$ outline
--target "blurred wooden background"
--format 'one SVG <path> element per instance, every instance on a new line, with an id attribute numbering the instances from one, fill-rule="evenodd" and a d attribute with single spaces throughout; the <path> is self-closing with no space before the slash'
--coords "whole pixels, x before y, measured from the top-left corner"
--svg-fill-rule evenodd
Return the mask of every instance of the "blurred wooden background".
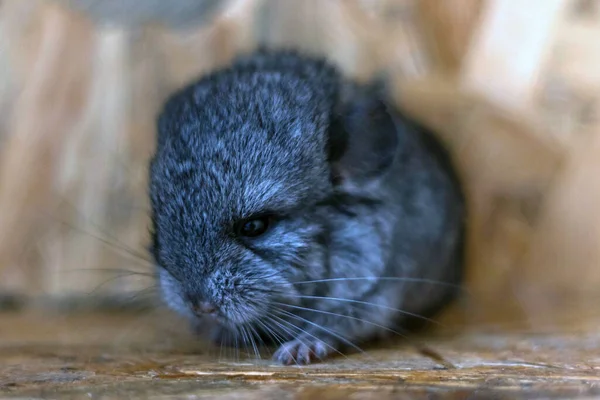
<path id="1" fill-rule="evenodd" d="M 260 42 L 294 46 L 327 55 L 348 74 L 363 79 L 387 70 L 399 105 L 439 132 L 453 154 L 465 182 L 471 212 L 467 285 L 469 294 L 448 313 L 448 320 L 471 326 L 511 325 L 520 322 L 529 327 L 565 327 L 582 320 L 594 321 L 600 281 L 600 0 L 229 0 L 208 7 L 198 19 L 186 12 L 187 22 L 179 27 L 177 13 L 156 12 L 169 21 L 120 18 L 90 18 L 89 1 L 71 0 L 72 10 L 61 0 L 1 0 L 0 5 L 0 294 L 13 294 L 40 301 L 92 295 L 129 296 L 152 285 L 152 280 L 126 271 L 151 272 L 150 265 L 128 251 L 144 254 L 147 241 L 146 169 L 153 148 L 155 115 L 166 95 L 189 80 L 230 60 L 237 52 L 251 49 Z M 141 6 L 160 2 L 124 2 Z M 170 1 L 173 7 L 193 0 Z"/>

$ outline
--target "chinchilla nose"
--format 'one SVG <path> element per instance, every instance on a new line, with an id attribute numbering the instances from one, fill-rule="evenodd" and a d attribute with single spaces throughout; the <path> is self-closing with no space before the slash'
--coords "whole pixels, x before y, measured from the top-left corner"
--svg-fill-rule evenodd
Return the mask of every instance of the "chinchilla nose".
<path id="1" fill-rule="evenodd" d="M 192 305 L 192 310 L 198 315 L 212 315 L 216 313 L 217 309 L 212 303 L 205 301 L 201 301 Z"/>

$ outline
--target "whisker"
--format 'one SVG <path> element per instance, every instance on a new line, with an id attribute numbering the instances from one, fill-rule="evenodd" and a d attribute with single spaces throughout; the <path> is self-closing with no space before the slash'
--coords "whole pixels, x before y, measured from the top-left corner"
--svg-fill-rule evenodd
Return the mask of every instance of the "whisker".
<path id="1" fill-rule="evenodd" d="M 233 340 L 236 343 L 234 339 L 235 337 L 233 330 L 229 329 L 227 331 L 227 338 L 230 344 Z M 234 349 L 232 349 L 228 346 L 226 346 L 227 354 L 226 358 L 227 357 L 229 359 L 233 359 L 234 357 Z M 231 352 L 231 356 L 230 354 Z"/>
<path id="2" fill-rule="evenodd" d="M 393 281 L 406 282 L 423 283 L 432 284 L 451 287 L 457 289 L 467 291 L 467 289 L 460 285 L 441 281 L 420 278 L 400 277 L 351 277 L 345 278 L 342 277 L 338 278 L 332 278 L 312 280 L 293 282 L 293 284 L 298 284 L 319 283 L 324 282 L 347 281 L 359 281 L 363 280 L 384 281 Z"/>
<path id="3" fill-rule="evenodd" d="M 127 277 L 133 276 L 136 274 L 121 274 L 116 276 L 108 278 L 99 284 L 92 290 L 86 295 L 91 296 L 93 295 L 105 285 L 118 279 L 124 278 Z"/>
<path id="4" fill-rule="evenodd" d="M 155 277 L 155 274 L 149 272 L 135 271 L 126 269 L 118 268 L 82 268 L 78 269 L 70 269 L 61 271 L 61 273 L 67 273 L 90 272 L 114 272 L 114 273 L 118 272 L 123 274 L 145 276 L 153 278 Z"/>
<path id="5" fill-rule="evenodd" d="M 269 316 L 269 320 L 285 332 L 292 338 L 297 335 L 282 323 L 286 323 L 286 321 L 276 316 Z M 289 356 L 293 359 L 297 366 L 301 366 L 300 365 L 297 359 L 287 348 L 283 347 L 285 343 L 285 340 L 279 342 L 284 349 Z M 303 330 L 292 323 L 287 323 L 292 327 L 299 331 L 299 332 L 303 332 Z M 277 318 L 280 322 L 279 322 L 273 318 Z M 301 343 L 306 344 L 300 340 Z"/>
<path id="6" fill-rule="evenodd" d="M 274 316 L 267 316 L 268 320 L 276 325 L 278 325 L 276 326 L 284 332 L 282 333 L 289 335 L 291 339 L 292 338 L 297 335 L 295 335 L 295 333 L 285 326 L 278 322 L 274 319 Z M 280 345 L 283 345 L 289 339 L 283 338 L 279 335 L 278 335 L 280 339 L 279 341 Z"/>
<path id="7" fill-rule="evenodd" d="M 407 336 L 388 327 L 378 324 L 374 322 L 359 318 L 341 314 L 325 311 L 309 308 L 291 305 L 285 305 L 285 306 L 300 310 L 313 312 L 325 314 L 340 317 L 356 320 L 360 322 L 366 323 L 380 328 L 404 338 L 407 338 Z M 277 304 L 284 305 L 283 303 L 279 303 Z"/>
<path id="8" fill-rule="evenodd" d="M 220 341 L 219 358 L 219 362 L 221 362 L 223 361 L 222 352 L 223 354 L 224 338 L 222 333 L 220 336 Z"/>
<path id="9" fill-rule="evenodd" d="M 370 306 L 397 312 L 402 314 L 421 319 L 422 320 L 433 323 L 439 326 L 444 326 L 443 324 L 430 318 L 419 315 L 420 314 L 413 313 L 395 308 L 374 303 L 357 300 L 331 297 L 323 296 L 299 295 L 289 295 L 290 297 L 294 297 L 312 299 L 317 299 L 337 301 L 350 303 L 359 304 Z"/>
<path id="10" fill-rule="evenodd" d="M 289 321 L 287 321 L 279 317 L 275 317 L 283 323 L 288 324 L 288 326 L 294 327 L 295 328 L 300 332 L 310 336 L 316 340 L 320 340 L 317 337 L 311 334 L 307 331 L 301 328 Z M 328 347 L 335 352 L 339 354 L 343 357 L 348 359 L 347 355 L 346 355 L 339 350 L 334 347 L 323 341 L 324 344 Z M 306 346 L 306 344 L 299 339 L 298 340 Z"/>
<path id="11" fill-rule="evenodd" d="M 279 311 L 292 318 L 303 321 L 323 331 L 328 333 L 333 336 L 342 341 L 356 350 L 362 353 L 362 354 L 366 354 L 365 351 L 350 341 L 346 338 L 336 333 L 309 320 L 302 317 L 296 315 L 290 312 L 280 309 Z M 284 305 L 286 304 L 278 303 Z"/>
<path id="12" fill-rule="evenodd" d="M 254 345 L 249 331 L 246 325 L 243 329 L 245 331 L 245 335 L 247 343 L 246 348 L 247 355 L 249 358 L 250 354 L 250 347 L 251 345 L 253 352 L 254 350 Z M 256 354 L 255 352 L 255 356 L 256 358 Z"/>
<path id="13" fill-rule="evenodd" d="M 262 294 L 274 296 L 279 295 L 286 295 L 287 293 L 283 291 L 263 288 L 258 288 L 252 285 L 253 284 L 249 284 L 247 285 L 241 285 L 237 286 L 237 290 L 242 290 L 247 289 L 257 294 Z M 253 303 L 256 304 L 258 303 Z"/>
<path id="14" fill-rule="evenodd" d="M 234 342 L 235 346 L 234 347 L 235 361 L 238 362 L 239 360 L 239 345 L 238 343 L 239 329 L 237 326 L 234 333 Z"/>
<path id="15" fill-rule="evenodd" d="M 142 263 L 146 266 L 153 267 L 153 264 L 151 260 L 124 245 L 118 243 L 114 243 L 109 240 L 102 237 L 86 231 L 83 229 L 72 225 L 65 221 L 61 221 L 61 223 L 71 228 L 89 236 L 97 240 L 111 248 L 116 251 L 123 253 L 131 258 L 135 261 Z"/>
<path id="16" fill-rule="evenodd" d="M 124 250 L 130 252 L 131 255 L 136 255 L 142 259 L 147 259 L 142 255 L 140 255 L 132 249 L 125 245 L 118 242 L 117 238 L 109 233 L 102 229 L 100 225 L 84 215 L 74 204 L 70 203 L 67 199 L 63 197 L 62 202 L 70 207 L 86 222 L 93 226 L 104 236 L 114 241 L 114 243 Z M 65 221 L 61 221 L 72 228 L 90 234 L 89 232 L 85 232 L 82 228 L 76 227 L 69 224 Z"/>
<path id="17" fill-rule="evenodd" d="M 251 280 L 255 280 L 260 281 L 267 280 L 276 276 L 279 275 L 279 272 L 274 272 L 269 275 L 266 275 L 266 276 L 260 273 L 249 274 L 246 278 Z"/>
<path id="18" fill-rule="evenodd" d="M 241 335 L 241 339 L 244 345 L 244 349 L 246 353 L 246 355 L 247 357 L 249 353 L 248 349 L 248 345 L 249 341 L 247 336 L 247 332 L 244 326 L 240 326 L 239 328 Z"/>
<path id="19" fill-rule="evenodd" d="M 123 301 L 123 306 L 121 307 L 126 307 L 127 305 L 132 303 L 137 300 L 143 296 L 150 295 L 154 293 L 158 286 L 156 285 L 151 285 L 151 286 L 141 289 L 137 291 L 132 295 L 128 297 L 126 297 Z M 155 308 L 159 308 L 161 307 L 157 307 L 157 305 L 153 304 L 152 307 Z M 161 303 L 160 305 L 162 307 L 163 307 Z"/>
<path id="20" fill-rule="evenodd" d="M 258 349 L 257 343 L 256 342 L 254 338 L 254 333 L 255 333 L 252 329 L 251 331 L 251 326 L 249 326 L 247 327 L 248 333 L 252 347 L 257 359 L 262 359 L 262 358 Z"/>
<path id="21" fill-rule="evenodd" d="M 290 340 L 297 340 L 304 345 L 308 347 L 306 343 L 297 337 L 299 333 L 303 333 L 316 339 L 318 339 L 312 335 L 308 332 L 297 325 L 289 321 L 287 321 L 275 315 L 270 317 L 271 321 L 290 336 Z M 297 359 L 288 349 L 284 347 L 285 350 L 289 356 L 293 359 L 297 366 L 301 366 L 300 365 Z M 281 346 L 285 346 L 285 341 L 281 342 Z"/>
<path id="22" fill-rule="evenodd" d="M 275 343 L 280 343 L 278 344 L 283 345 L 283 343 L 279 336 L 275 333 L 273 331 L 266 323 L 260 320 L 256 321 L 264 331 Z M 273 353 L 269 350 L 268 350 L 271 356 L 273 356 Z"/>

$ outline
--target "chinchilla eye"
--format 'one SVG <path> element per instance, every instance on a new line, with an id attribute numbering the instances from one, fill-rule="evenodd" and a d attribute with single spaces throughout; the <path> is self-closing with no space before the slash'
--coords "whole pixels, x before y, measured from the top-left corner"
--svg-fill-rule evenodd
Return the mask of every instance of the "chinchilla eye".
<path id="1" fill-rule="evenodd" d="M 255 218 L 245 220 L 239 223 L 236 230 L 239 236 L 242 236 L 252 238 L 257 237 L 264 234 L 268 229 L 271 222 L 271 218 L 267 216 Z"/>

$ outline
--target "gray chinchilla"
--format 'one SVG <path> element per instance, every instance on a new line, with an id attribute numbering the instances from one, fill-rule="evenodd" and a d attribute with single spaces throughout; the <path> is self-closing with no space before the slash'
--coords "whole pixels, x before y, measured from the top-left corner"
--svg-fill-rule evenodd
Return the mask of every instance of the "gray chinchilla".
<path id="1" fill-rule="evenodd" d="M 351 82 L 324 59 L 292 51 L 262 49 L 236 59 L 230 66 L 214 71 L 172 95 L 159 116 L 157 150 L 150 167 L 150 187 L 153 227 L 152 253 L 156 261 L 159 281 L 165 303 L 197 325 L 213 324 L 216 342 L 232 337 L 246 344 L 269 339 L 280 346 L 273 357 L 282 364 L 307 363 L 380 336 L 386 330 L 403 328 L 413 320 L 430 316 L 454 298 L 462 278 L 465 208 L 462 190 L 447 155 L 431 133 L 387 106 L 375 86 Z"/>

